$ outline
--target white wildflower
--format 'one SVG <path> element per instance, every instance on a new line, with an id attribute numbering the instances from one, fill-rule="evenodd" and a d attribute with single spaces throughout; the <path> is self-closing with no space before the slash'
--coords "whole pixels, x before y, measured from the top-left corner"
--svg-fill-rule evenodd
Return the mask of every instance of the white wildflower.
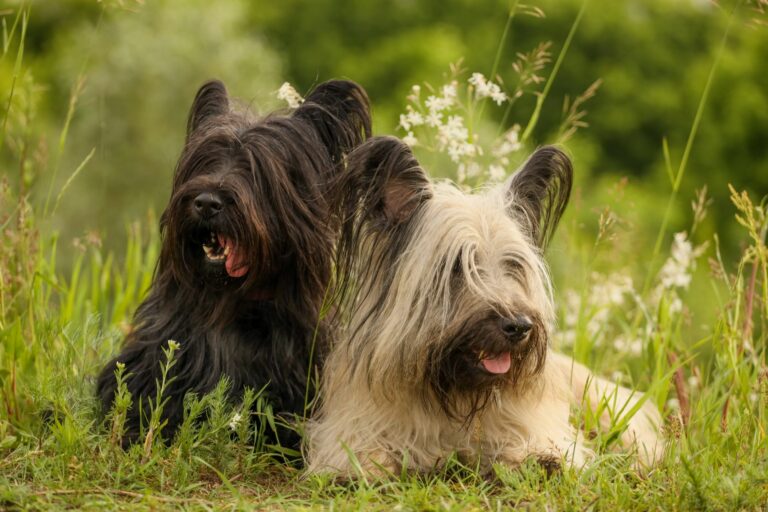
<path id="1" fill-rule="evenodd" d="M 659 275 L 661 288 L 665 289 L 680 288 L 687 289 L 691 281 L 691 272 L 695 267 L 695 262 L 697 258 L 701 256 L 706 248 L 706 244 L 700 246 L 695 248 L 687 238 L 687 234 L 683 231 L 674 235 L 674 239 L 671 251 L 671 256 L 667 260 L 660 271 Z"/>
<path id="2" fill-rule="evenodd" d="M 595 346 L 601 345 L 610 329 L 614 309 L 624 304 L 626 295 L 634 292 L 632 281 L 629 276 L 621 273 L 614 273 L 607 276 L 598 273 L 594 273 L 590 276 L 592 284 L 589 288 L 587 293 L 583 295 L 573 290 L 566 290 L 563 295 L 563 323 L 566 328 L 573 329 L 582 324 L 585 333 Z M 614 349 L 620 352 L 639 353 L 642 349 L 642 343 L 636 340 L 631 341 L 619 336 L 613 342 Z"/>
<path id="3" fill-rule="evenodd" d="M 601 281 L 601 274 L 593 273 L 592 277 L 596 282 L 593 286 L 590 294 L 595 303 L 604 306 L 619 306 L 623 304 L 625 294 L 631 293 L 634 289 L 631 277 L 623 274 L 617 273 L 610 274 L 605 280 Z"/>
<path id="4" fill-rule="evenodd" d="M 451 101 L 444 98 L 433 95 L 430 95 L 427 99 L 425 103 L 430 112 L 439 112 L 448 109 L 451 105 Z"/>
<path id="5" fill-rule="evenodd" d="M 464 125 L 464 119 L 460 116 L 455 115 L 449 117 L 446 123 L 439 126 L 437 136 L 439 149 L 446 152 L 450 156 L 451 160 L 458 163 L 464 157 L 469 157 L 474 156 L 479 153 L 479 148 L 468 141 L 469 133 L 467 129 Z"/>
<path id="6" fill-rule="evenodd" d="M 698 388 L 699 386 L 699 379 L 694 375 L 693 375 L 689 377 L 687 381 L 690 388 Z"/>
<path id="7" fill-rule="evenodd" d="M 681 299 L 675 295 L 669 302 L 669 312 L 672 314 L 678 314 L 682 311 L 683 307 L 683 303 Z"/>
<path id="8" fill-rule="evenodd" d="M 491 98 L 497 105 L 501 105 L 502 103 L 508 99 L 507 95 L 502 91 L 497 86 L 495 91 L 491 91 Z"/>
<path id="9" fill-rule="evenodd" d="M 445 100 L 450 102 L 452 106 L 457 97 L 457 83 L 458 82 L 454 81 L 449 84 L 444 85 L 442 89 L 442 93 Z"/>
<path id="10" fill-rule="evenodd" d="M 634 356 L 641 355 L 643 346 L 642 340 L 638 339 L 628 339 L 623 336 L 618 336 L 614 341 L 613 346 L 617 352 L 626 353 Z"/>
<path id="11" fill-rule="evenodd" d="M 297 108 L 302 104 L 304 100 L 301 96 L 290 83 L 286 82 L 282 84 L 277 93 L 277 98 L 286 102 L 290 108 Z"/>
<path id="12" fill-rule="evenodd" d="M 475 156 L 478 152 L 478 148 L 474 145 L 468 142 L 458 141 L 450 141 L 445 149 L 452 161 L 457 162 L 458 163 L 461 158 Z M 475 163 L 467 169 L 467 176 L 473 177 L 479 175 L 479 165 Z"/>
<path id="13" fill-rule="evenodd" d="M 234 431 L 237 430 L 238 427 L 242 419 L 241 413 L 237 412 L 232 416 L 232 417 L 229 423 L 229 428 Z"/>
<path id="14" fill-rule="evenodd" d="M 175 351 L 179 349 L 180 348 L 180 344 L 177 342 L 173 340 L 168 340 L 168 347 L 173 351 Z"/>
<path id="15" fill-rule="evenodd" d="M 522 144 L 519 139 L 520 125 L 515 124 L 511 129 L 507 131 L 501 141 L 493 150 L 493 155 L 499 158 L 506 156 L 521 149 L 522 148 Z"/>
<path id="16" fill-rule="evenodd" d="M 419 126 L 424 124 L 424 118 L 421 113 L 410 109 L 406 116 L 408 123 L 412 126 Z"/>
<path id="17" fill-rule="evenodd" d="M 459 184 L 463 183 L 466 179 L 466 165 L 462 163 L 460 163 L 457 168 L 457 181 Z"/>
<path id="18" fill-rule="evenodd" d="M 610 311 L 605 308 L 595 309 L 587 323 L 586 328 L 588 334 L 592 339 L 597 340 L 602 333 L 603 326 L 608 322 Z"/>
<path id="19" fill-rule="evenodd" d="M 468 138 L 468 130 L 464 126 L 464 120 L 461 116 L 455 115 L 449 117 L 443 132 L 447 138 L 465 140 Z"/>
<path id="20" fill-rule="evenodd" d="M 619 336 L 614 340 L 613 345 L 614 349 L 618 352 L 625 352 L 628 346 L 628 342 L 625 337 L 621 336 Z"/>
<path id="21" fill-rule="evenodd" d="M 616 382 L 621 382 L 623 381 L 625 377 L 623 372 L 619 371 L 614 371 L 611 375 L 611 379 Z"/>
<path id="22" fill-rule="evenodd" d="M 467 166 L 467 168 L 466 172 L 468 177 L 473 178 L 479 176 L 481 172 L 481 166 L 476 162 L 469 162 Z"/>
<path id="23" fill-rule="evenodd" d="M 449 109 L 455 104 L 457 97 L 457 84 L 455 81 L 442 87 L 440 96 L 434 95 L 430 95 L 426 100 L 424 104 L 428 111 L 427 117 L 431 117 L 433 123 L 438 113 Z M 436 126 L 438 124 L 429 124 L 432 126 Z"/>
<path id="24" fill-rule="evenodd" d="M 500 182 L 504 180 L 506 176 L 506 170 L 502 166 L 498 165 L 491 165 L 489 168 L 489 178 L 491 182 Z"/>
<path id="25" fill-rule="evenodd" d="M 474 86 L 479 89 L 480 88 L 484 88 L 486 85 L 486 80 L 483 74 L 477 72 L 472 74 L 470 78 L 468 79 L 468 83 Z"/>
<path id="26" fill-rule="evenodd" d="M 410 122 L 408 120 L 408 116 L 404 114 L 400 114 L 399 119 L 399 127 L 400 127 L 404 130 L 410 130 L 411 126 Z"/>
<path id="27" fill-rule="evenodd" d="M 487 79 L 480 73 L 473 73 L 468 82 L 475 87 L 475 96 L 479 99 L 490 97 L 495 103 L 499 105 L 508 99 L 506 94 L 501 89 L 498 85 Z"/>
<path id="28" fill-rule="evenodd" d="M 411 94 L 406 98 L 410 101 L 414 103 L 418 102 L 420 97 L 421 87 L 418 85 L 413 85 L 411 89 Z"/>
<path id="29" fill-rule="evenodd" d="M 433 127 L 438 127 L 442 124 L 442 120 L 443 114 L 440 112 L 430 111 L 425 118 L 425 122 L 428 126 Z"/>
<path id="30" fill-rule="evenodd" d="M 413 147 L 414 146 L 418 144 L 418 140 L 414 135 L 413 131 L 408 131 L 407 135 L 406 136 L 402 138 L 402 141 L 409 146 Z"/>
<path id="31" fill-rule="evenodd" d="M 573 327 L 577 325 L 581 308 L 581 295 L 573 290 L 570 289 L 565 291 L 564 296 L 565 311 L 564 318 L 564 322 L 566 326 Z"/>
<path id="32" fill-rule="evenodd" d="M 671 410 L 675 410 L 679 409 L 679 400 L 676 398 L 670 398 L 666 403 L 667 408 Z"/>

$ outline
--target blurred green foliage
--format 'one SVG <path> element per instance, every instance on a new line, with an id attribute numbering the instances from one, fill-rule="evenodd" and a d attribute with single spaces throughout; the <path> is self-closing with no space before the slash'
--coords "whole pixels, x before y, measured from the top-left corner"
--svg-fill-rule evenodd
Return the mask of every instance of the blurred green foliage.
<path id="1" fill-rule="evenodd" d="M 362 83 L 372 98 L 377 133 L 394 133 L 410 87 L 417 83 L 444 84 L 450 65 L 461 60 L 465 70 L 490 73 L 513 0 L 397 0 L 390 2 L 347 0 L 285 0 L 281 2 L 119 1 L 72 0 L 33 3 L 25 58 L 34 62 L 35 85 L 24 97 L 46 116 L 48 127 L 35 151 L 56 154 L 59 134 L 67 115 L 67 100 L 76 90 L 77 103 L 63 156 L 50 159 L 59 169 L 55 191 L 92 150 L 96 152 L 64 196 L 54 221 L 66 239 L 94 229 L 106 235 L 108 245 L 122 244 L 125 222 L 138 218 L 149 208 L 161 210 L 167 197 L 174 164 L 182 143 L 186 111 L 198 85 L 206 78 L 221 77 L 234 93 L 264 111 L 275 106 L 274 91 L 286 79 L 301 92 L 330 77 L 347 77 Z M 671 186 L 664 168 L 662 139 L 669 139 L 673 168 L 679 159 L 732 4 L 725 2 L 655 0 L 591 1 L 554 84 L 533 137 L 534 145 L 552 141 L 562 119 L 563 99 L 576 97 L 598 78 L 604 79 L 597 96 L 587 103 L 589 128 L 580 131 L 567 145 L 574 155 L 584 216 L 579 219 L 592 239 L 597 230 L 597 213 L 605 204 L 605 186 L 629 177 L 614 208 L 637 230 L 635 242 L 652 245 Z M 727 43 L 706 108 L 670 228 L 674 232 L 688 227 L 694 190 L 706 184 L 714 200 L 708 222 L 696 235 L 703 240 L 718 229 L 728 251 L 738 248 L 733 226 L 722 221 L 732 215 L 726 183 L 762 196 L 768 193 L 768 30 L 752 21 L 761 15 L 744 3 Z M 512 65 L 517 52 L 528 52 L 541 42 L 552 41 L 551 54 L 557 56 L 582 0 L 536 0 L 545 17 L 516 14 L 502 50 L 498 74 L 505 83 L 515 81 Z M 516 104 L 505 125 L 526 122 L 535 98 L 531 95 Z M 0 63 L 2 92 L 7 91 L 9 62 Z M 487 114 L 500 123 L 504 109 L 489 109 Z M 47 183 L 38 188 L 38 200 L 44 199 Z"/>
<path id="2" fill-rule="evenodd" d="M 56 153 L 62 127 L 66 125 L 67 105 L 77 102 L 61 156 L 50 159 L 56 192 L 94 147 L 94 156 L 72 183 L 53 220 L 55 229 L 62 230 L 65 240 L 91 230 L 105 231 L 118 244 L 124 243 L 124 225 L 145 215 L 149 207 L 160 211 L 168 198 L 174 166 L 183 143 L 187 112 L 198 86 L 205 80 L 216 77 L 224 80 L 233 94 L 259 109 L 265 100 L 273 105 L 272 92 L 278 88 L 282 69 L 279 58 L 247 21 L 249 2 L 239 0 L 222 3 L 194 0 L 181 3 L 162 0 L 140 5 L 130 2 L 106 6 L 89 0 L 33 5 L 28 32 L 36 78 L 44 90 L 38 96 L 39 108 L 48 114 L 48 133 L 43 134 L 51 153 Z M 50 176 L 43 176 L 39 188 L 42 201 Z"/>

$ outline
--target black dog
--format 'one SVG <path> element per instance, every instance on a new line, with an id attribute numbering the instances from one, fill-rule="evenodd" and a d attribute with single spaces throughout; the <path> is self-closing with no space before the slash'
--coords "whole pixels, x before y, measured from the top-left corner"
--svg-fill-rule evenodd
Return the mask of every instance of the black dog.
<path id="1" fill-rule="evenodd" d="M 122 352 L 101 371 L 96 389 L 105 412 L 111 408 L 116 388 L 115 363 L 124 362 L 128 388 L 134 401 L 127 418 L 124 445 L 137 440 L 149 414 L 149 398 L 153 399 L 169 339 L 180 343 L 164 399 L 165 439 L 169 440 L 183 419 L 183 398 L 188 391 L 201 395 L 211 391 L 223 376 L 228 376 L 232 398 L 240 397 L 245 388 L 265 389 L 276 414 L 286 415 L 303 413 L 311 352 L 321 353 L 327 337 L 328 324 L 318 317 L 329 281 L 336 229 L 330 213 L 329 190 L 347 152 L 370 136 L 369 98 L 361 87 L 349 81 L 329 81 L 318 86 L 290 116 L 273 114 L 256 120 L 244 109 L 233 109 L 223 83 L 211 80 L 200 88 L 190 111 L 186 142 L 175 172 L 170 201 L 161 218 L 162 248 L 150 291 L 135 314 L 133 331 L 128 335 Z M 283 445 L 298 446 L 298 436 L 286 430 L 279 439 Z"/>

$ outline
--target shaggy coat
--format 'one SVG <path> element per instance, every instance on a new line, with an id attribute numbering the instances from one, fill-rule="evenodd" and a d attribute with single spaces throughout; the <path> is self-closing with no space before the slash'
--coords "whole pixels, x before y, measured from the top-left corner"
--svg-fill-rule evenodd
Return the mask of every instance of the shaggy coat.
<path id="1" fill-rule="evenodd" d="M 165 397 L 163 438 L 171 439 L 184 416 L 183 401 L 186 393 L 206 394 L 226 375 L 234 400 L 247 388 L 263 390 L 278 415 L 302 414 L 314 391 L 311 380 L 326 344 L 328 325 L 320 313 L 329 280 L 337 227 L 333 220 L 328 197 L 330 185 L 343 162 L 344 155 L 370 135 L 370 116 L 367 95 L 359 85 L 348 81 L 329 81 L 318 86 L 295 111 L 256 118 L 244 109 L 233 107 L 223 83 L 214 80 L 201 86 L 190 111 L 185 145 L 177 165 L 170 199 L 161 219 L 162 247 L 150 290 L 134 316 L 133 327 L 119 355 L 107 364 L 98 377 L 97 392 L 105 412 L 110 411 L 116 387 L 115 370 L 117 361 L 126 364 L 127 386 L 135 401 L 128 415 L 124 442 L 131 443 L 142 435 L 156 388 L 169 339 L 180 343 Z M 278 436 L 283 445 L 298 446 L 298 436 L 286 429 Z"/>
<path id="2" fill-rule="evenodd" d="M 612 417 L 629 422 L 620 439 L 629 448 L 636 440 L 641 462 L 651 464 L 660 453 L 658 409 L 639 394 L 594 376 L 583 366 L 551 350 L 549 344 L 555 316 L 548 270 L 542 255 L 568 201 L 572 177 L 571 163 L 565 154 L 553 147 L 540 148 L 506 184 L 469 195 L 449 183 L 431 183 L 406 145 L 394 138 L 373 138 L 351 153 L 341 209 L 346 219 L 339 248 L 339 309 L 345 324 L 326 361 L 318 413 L 308 427 L 308 472 L 328 472 L 345 477 L 401 471 L 404 465 L 413 470 L 429 471 L 456 454 L 464 461 L 487 469 L 494 461 L 516 466 L 531 456 L 550 468 L 566 461 L 580 466 L 591 452 L 569 419 L 572 405 L 605 406 L 601 422 L 607 428 Z"/>

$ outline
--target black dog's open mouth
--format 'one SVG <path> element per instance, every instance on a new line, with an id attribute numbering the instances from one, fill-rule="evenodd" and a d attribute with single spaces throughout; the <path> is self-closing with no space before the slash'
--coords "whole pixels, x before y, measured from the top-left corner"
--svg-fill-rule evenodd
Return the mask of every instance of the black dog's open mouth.
<path id="1" fill-rule="evenodd" d="M 230 277 L 237 278 L 244 276 L 248 272 L 249 268 L 244 252 L 240 246 L 231 238 L 220 233 L 210 232 L 207 239 L 201 244 L 206 261 L 211 264 L 218 265 L 223 264 L 227 273 Z"/>
<path id="2" fill-rule="evenodd" d="M 202 247 L 205 255 L 208 261 L 214 263 L 222 263 L 225 261 L 228 254 L 228 248 L 224 247 L 219 243 L 217 235 L 211 231 L 209 239 L 207 242 L 202 243 Z"/>

